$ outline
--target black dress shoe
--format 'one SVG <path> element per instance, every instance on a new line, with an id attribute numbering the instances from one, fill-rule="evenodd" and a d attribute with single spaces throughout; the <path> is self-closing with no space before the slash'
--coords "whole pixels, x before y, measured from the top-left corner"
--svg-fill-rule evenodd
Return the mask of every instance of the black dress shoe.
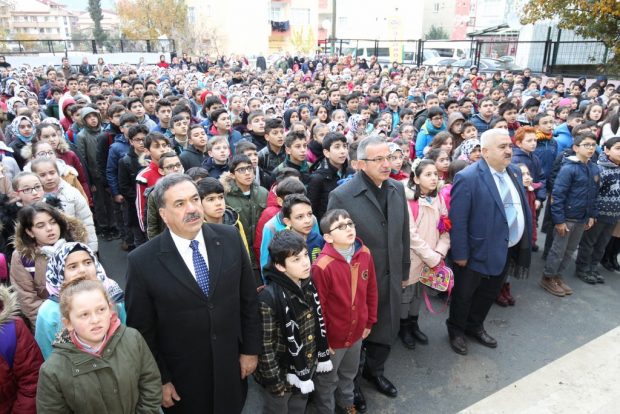
<path id="1" fill-rule="evenodd" d="M 357 412 L 361 413 L 365 413 L 367 411 L 367 407 L 365 397 L 362 392 L 360 387 L 356 384 L 354 388 L 354 404 L 357 411 Z"/>
<path id="2" fill-rule="evenodd" d="M 490 348 L 496 348 L 497 346 L 497 341 L 492 337 L 484 330 L 482 330 L 482 331 L 474 333 L 475 332 L 466 332 L 466 334 L 478 340 L 479 343 Z"/>
<path id="3" fill-rule="evenodd" d="M 397 390 L 393 384 L 386 378 L 382 375 L 377 376 L 373 376 L 369 374 L 364 373 L 363 377 L 370 382 L 375 385 L 376 389 L 381 393 L 389 397 L 394 398 L 397 396 Z"/>
<path id="4" fill-rule="evenodd" d="M 468 352 L 467 345 L 463 336 L 454 336 L 450 338 L 450 345 L 453 351 L 461 355 L 466 355 Z"/>

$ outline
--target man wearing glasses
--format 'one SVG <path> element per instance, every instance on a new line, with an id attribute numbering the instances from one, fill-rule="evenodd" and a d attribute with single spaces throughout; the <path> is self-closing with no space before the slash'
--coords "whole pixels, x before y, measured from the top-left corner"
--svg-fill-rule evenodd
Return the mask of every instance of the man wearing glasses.
<path id="1" fill-rule="evenodd" d="M 329 198 L 328 210 L 340 208 L 349 212 L 352 220 L 356 225 L 357 234 L 371 251 L 374 260 L 378 290 L 378 320 L 363 346 L 367 352 L 362 376 L 373 384 L 379 392 L 393 398 L 397 396 L 397 389 L 384 375 L 384 366 L 399 330 L 400 316 L 399 312 L 402 292 L 401 281 L 409 278 L 410 256 L 409 216 L 403 184 L 389 178 L 393 158 L 386 143 L 377 137 L 370 137 L 361 141 L 357 151 L 359 171 L 351 180 L 332 191 Z M 355 397 L 355 404 L 358 411 L 365 412 L 367 407 L 356 378 Z"/>

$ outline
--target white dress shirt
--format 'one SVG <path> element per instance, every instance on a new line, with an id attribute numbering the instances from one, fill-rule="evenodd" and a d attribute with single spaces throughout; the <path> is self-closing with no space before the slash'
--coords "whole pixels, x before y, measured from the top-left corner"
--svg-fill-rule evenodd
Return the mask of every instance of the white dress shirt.
<path id="1" fill-rule="evenodd" d="M 191 240 L 183 238 L 170 231 L 173 241 L 184 262 L 192 275 L 196 280 L 196 274 L 193 262 L 193 251 L 190 246 Z M 202 255 L 204 257 L 205 263 L 209 266 L 208 258 L 203 234 L 202 229 L 201 229 L 193 240 L 198 241 L 198 247 L 199 251 Z"/>
<path id="2" fill-rule="evenodd" d="M 497 171 L 489 166 L 491 172 L 498 191 L 501 198 L 500 180 L 497 174 L 501 174 L 505 182 L 508 186 L 510 190 L 513 203 L 517 213 L 518 236 L 515 242 L 509 243 L 509 247 L 516 245 L 521 239 L 523 235 L 525 228 L 525 219 L 523 207 L 521 202 L 521 198 L 518 190 L 515 186 L 513 181 L 506 170 L 502 172 Z"/>

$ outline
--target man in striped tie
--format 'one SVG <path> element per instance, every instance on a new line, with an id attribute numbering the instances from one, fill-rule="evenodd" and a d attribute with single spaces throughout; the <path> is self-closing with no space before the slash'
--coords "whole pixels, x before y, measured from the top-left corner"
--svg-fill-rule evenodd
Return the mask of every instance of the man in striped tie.
<path id="1" fill-rule="evenodd" d="M 449 317 L 447 323 L 451 348 L 458 353 L 464 355 L 468 352 L 464 336 L 470 335 L 483 345 L 493 348 L 497 347 L 497 341 L 484 330 L 484 320 L 505 279 L 510 261 L 522 267 L 529 267 L 530 261 L 532 220 L 522 182 L 520 169 L 511 165 L 512 145 L 508 132 L 503 129 L 491 129 L 481 134 L 482 159 L 456 175 L 452 190 L 450 216 L 452 227 L 450 232 L 452 257 L 454 261 L 455 284 L 453 290 Z"/>

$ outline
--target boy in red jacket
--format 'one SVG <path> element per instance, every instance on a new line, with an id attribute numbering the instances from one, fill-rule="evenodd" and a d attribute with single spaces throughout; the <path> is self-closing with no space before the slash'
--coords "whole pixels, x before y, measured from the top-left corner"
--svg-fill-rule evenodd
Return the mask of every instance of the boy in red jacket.
<path id="1" fill-rule="evenodd" d="M 333 367 L 333 371 L 316 376 L 315 382 L 316 386 L 315 401 L 318 413 L 333 413 L 337 404 L 344 412 L 354 412 L 354 379 L 358 371 L 362 342 L 369 334 L 373 325 L 377 320 L 377 307 L 378 299 L 374 264 L 370 251 L 356 236 L 355 225 L 346 210 L 336 209 L 327 212 L 321 220 L 320 224 L 326 243 L 321 253 L 312 266 L 312 276 L 321 300 Z"/>

